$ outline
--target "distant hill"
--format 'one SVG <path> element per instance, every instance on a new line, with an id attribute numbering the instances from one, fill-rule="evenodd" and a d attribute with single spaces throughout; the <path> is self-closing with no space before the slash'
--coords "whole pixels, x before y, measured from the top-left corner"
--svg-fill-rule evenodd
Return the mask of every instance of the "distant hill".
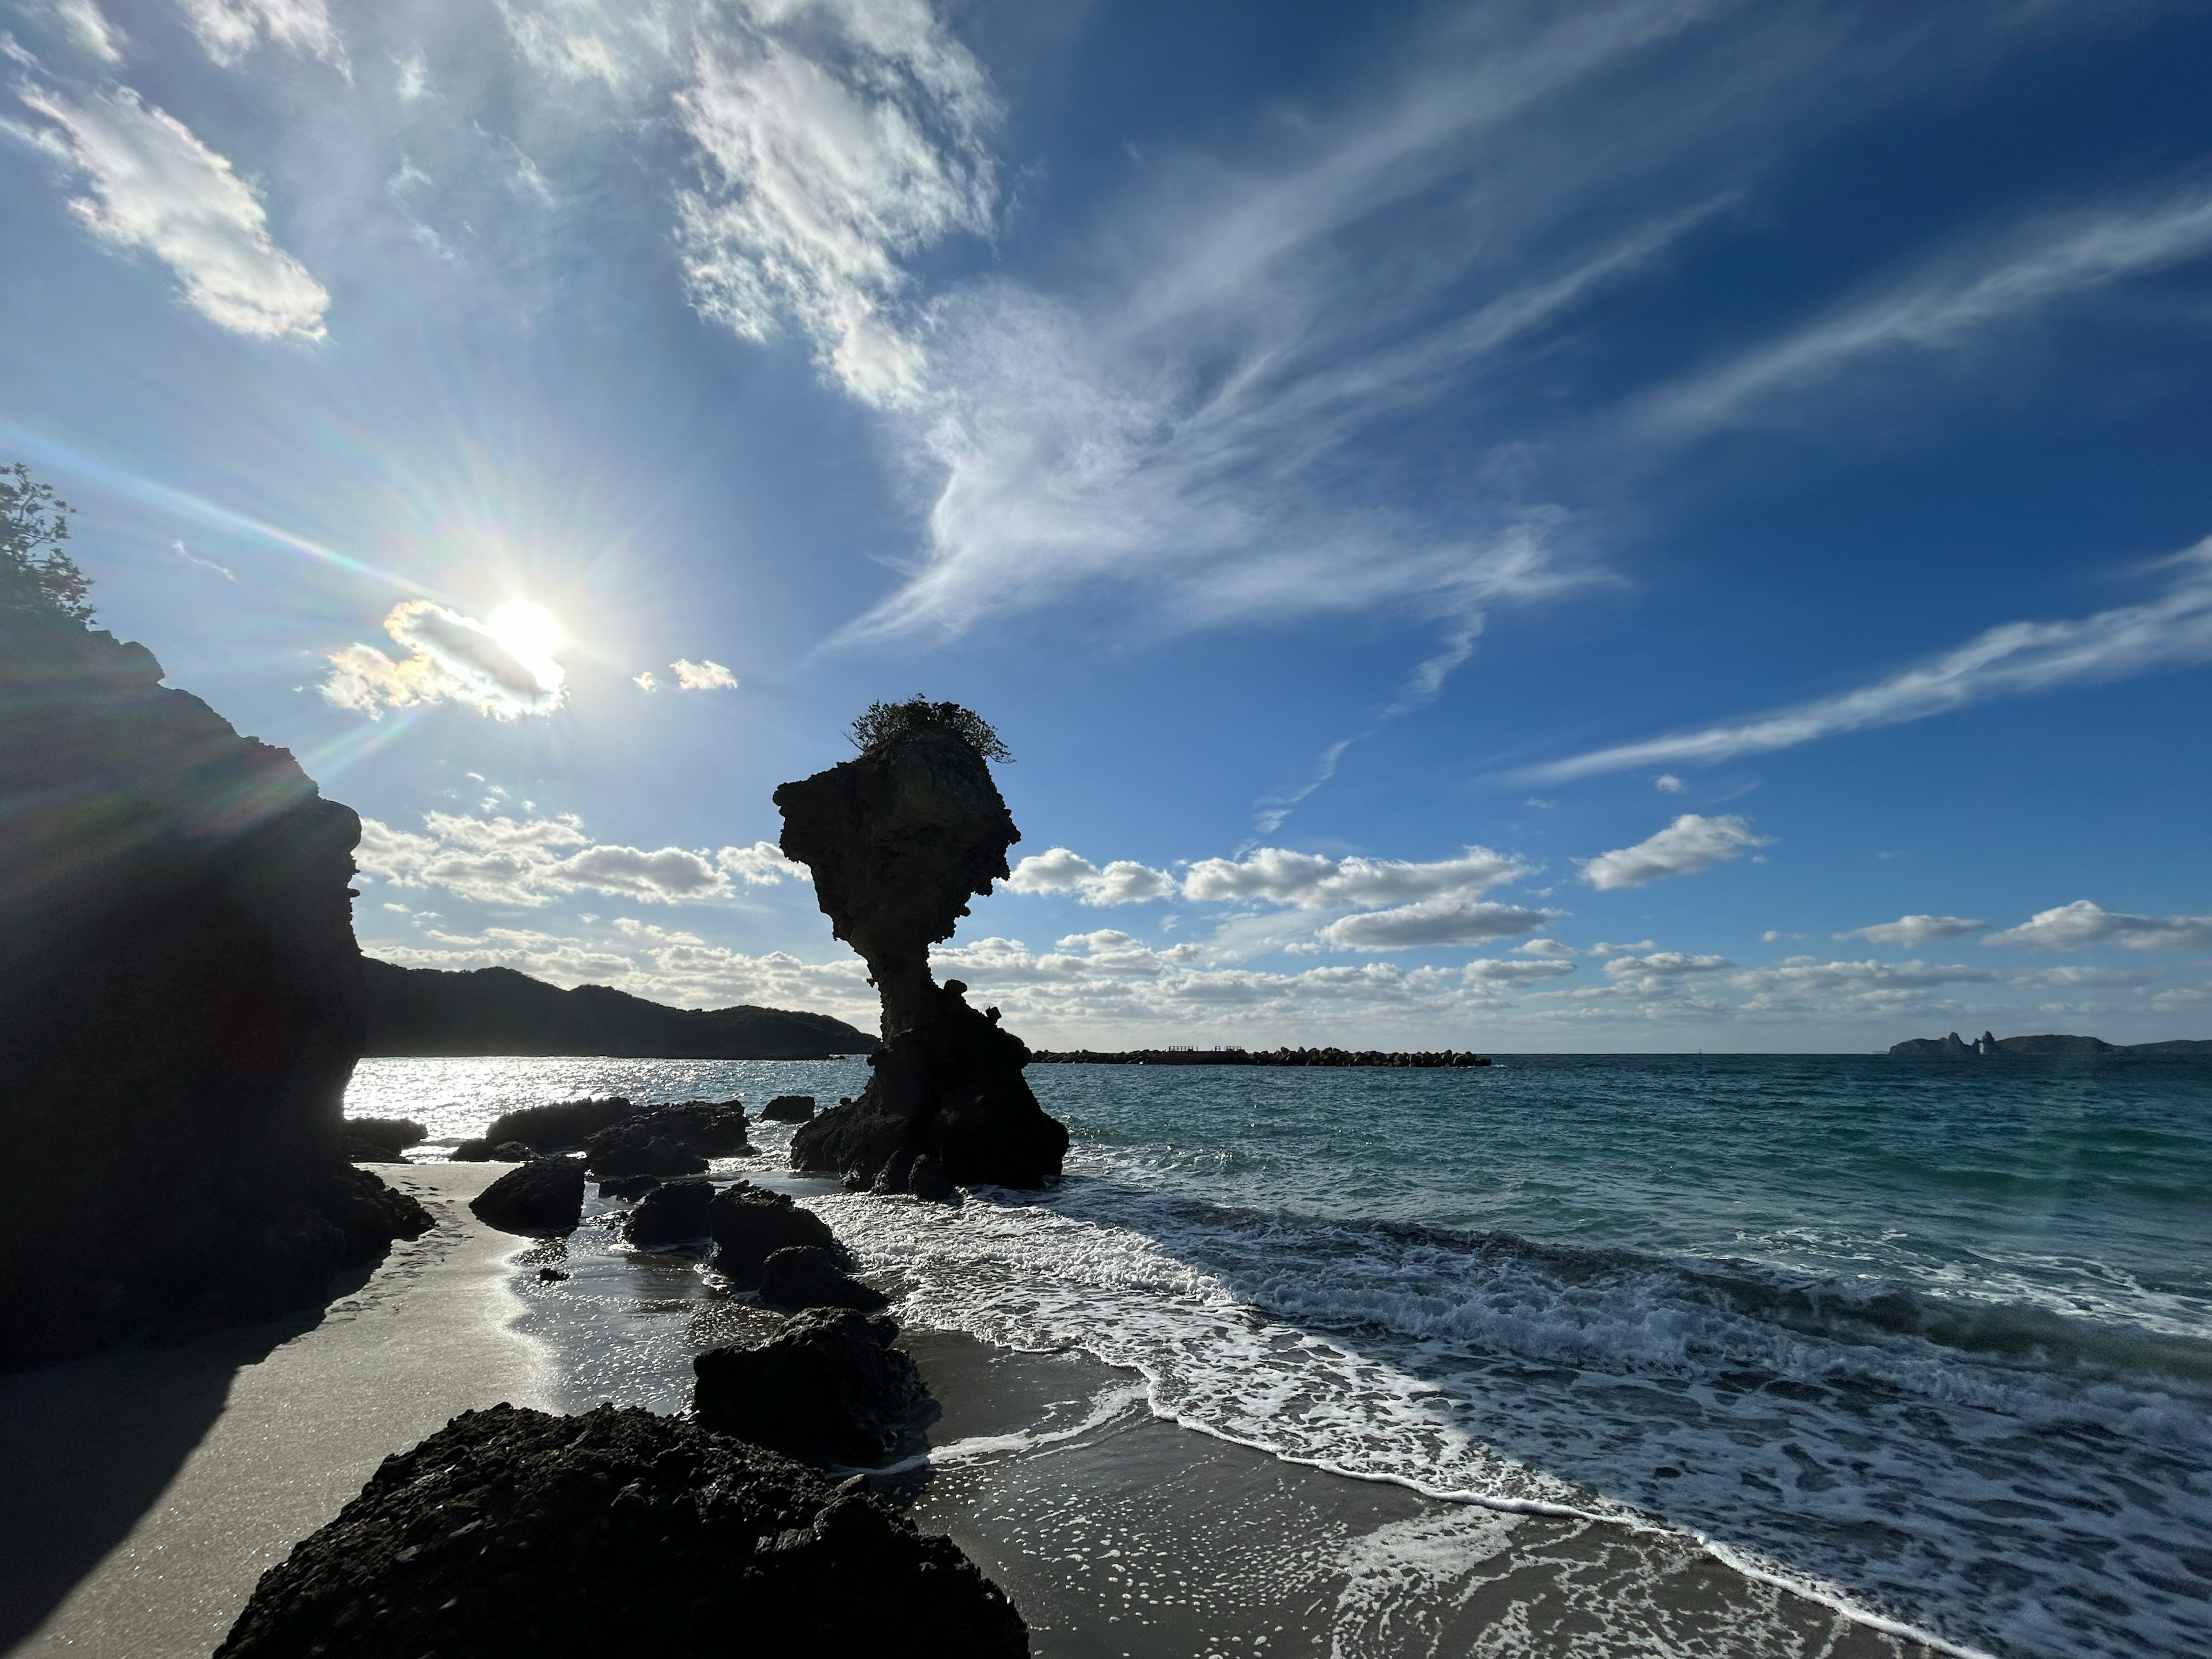
<path id="1" fill-rule="evenodd" d="M 567 991 L 502 967 L 461 972 L 410 968 L 366 957 L 362 963 L 368 990 L 368 1056 L 579 1055 L 613 1057 L 748 1060 L 804 1059 L 872 1052 L 876 1038 L 827 1015 L 744 1006 L 708 1011 L 677 1009 L 605 987 L 586 985 Z"/>
<path id="2" fill-rule="evenodd" d="M 2031 1057 L 2080 1057 L 2164 1055 L 2212 1055 L 2212 1040 L 2173 1040 L 2133 1045 L 2116 1045 L 2092 1036 L 2051 1034 L 1996 1038 L 1987 1033 L 1973 1043 L 1966 1042 L 1954 1031 L 1940 1039 L 1911 1039 L 1895 1044 L 1887 1052 L 1894 1058 L 1968 1059 L 2007 1054 Z"/>

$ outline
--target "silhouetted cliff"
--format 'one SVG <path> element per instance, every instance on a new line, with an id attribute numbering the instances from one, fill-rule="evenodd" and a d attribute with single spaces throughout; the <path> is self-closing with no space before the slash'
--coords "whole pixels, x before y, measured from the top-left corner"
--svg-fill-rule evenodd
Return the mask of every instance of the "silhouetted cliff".
<path id="1" fill-rule="evenodd" d="M 583 1055 L 616 1057 L 752 1060 L 801 1059 L 871 1053 L 877 1045 L 874 1038 L 828 1015 L 745 1006 L 708 1011 L 676 1009 L 605 987 L 586 985 L 567 991 L 502 967 L 461 972 L 407 968 L 371 958 L 364 960 L 368 1054 L 375 1056 L 474 1055 Z"/>
<path id="2" fill-rule="evenodd" d="M 242 737 L 197 697 L 164 688 L 152 653 L 61 614 L 0 605 L 0 1085 L 10 1169 L 9 1217 L 0 1234 L 0 1365 L 65 1358 L 147 1325 L 187 1330 L 258 1317 L 318 1299 L 335 1267 L 374 1259 L 394 1237 L 429 1225 L 421 1208 L 346 1161 L 342 1143 L 342 1097 L 362 1040 L 362 982 L 348 901 L 359 821 L 349 808 L 325 800 L 288 752 Z"/>

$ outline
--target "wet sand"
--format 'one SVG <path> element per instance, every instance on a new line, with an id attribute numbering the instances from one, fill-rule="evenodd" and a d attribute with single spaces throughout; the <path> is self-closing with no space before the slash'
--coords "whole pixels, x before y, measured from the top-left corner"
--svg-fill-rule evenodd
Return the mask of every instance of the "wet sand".
<path id="1" fill-rule="evenodd" d="M 232 1331 L 175 1347 L 128 1349 L 0 1381 L 0 1652 L 30 1659 L 67 1654 L 103 1659 L 204 1659 L 226 1633 L 259 1575 L 354 1496 L 385 1455 L 411 1446 L 461 1410 L 498 1403 L 544 1404 L 541 1362 L 534 1346 L 514 1331 L 513 1258 L 527 1243 L 480 1226 L 465 1206 L 505 1165 L 374 1166 L 431 1209 L 439 1224 L 422 1239 L 398 1244 L 383 1263 L 319 1314 Z"/>

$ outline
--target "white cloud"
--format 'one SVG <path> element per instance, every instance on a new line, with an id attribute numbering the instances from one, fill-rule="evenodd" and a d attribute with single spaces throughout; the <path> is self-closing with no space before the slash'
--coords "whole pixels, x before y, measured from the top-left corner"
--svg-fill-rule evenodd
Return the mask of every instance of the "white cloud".
<path id="1" fill-rule="evenodd" d="M 1641 941 L 1616 943 L 1600 941 L 1594 943 L 1589 948 L 1589 955 L 1598 957 L 1656 950 L 1656 941 L 1646 939 Z"/>
<path id="2" fill-rule="evenodd" d="M 1650 406 L 1644 417 L 1656 427 L 1680 431 L 1774 418 L 1771 405 L 1778 398 L 1828 386 L 1843 375 L 1911 353 L 1949 352 L 1983 340 L 1991 331 L 2135 276 L 2202 258 L 2212 251 L 2212 199 L 2200 191 L 2160 202 L 2132 204 L 2030 226 L 2000 247 L 1954 257 L 1944 264 L 1666 393 Z"/>
<path id="3" fill-rule="evenodd" d="M 402 104 L 414 104 L 431 96 L 432 90 L 425 54 L 419 46 L 393 60 L 395 94 Z"/>
<path id="4" fill-rule="evenodd" d="M 1316 937 L 1334 948 L 1372 951 L 1476 945 L 1528 932 L 1550 921 L 1553 913 L 1500 903 L 1443 898 L 1349 915 L 1321 928 Z"/>
<path id="5" fill-rule="evenodd" d="M 778 844 L 761 840 L 746 848 L 724 847 L 716 854 L 716 862 L 724 871 L 750 885 L 775 885 L 787 878 L 802 880 L 811 878 L 807 866 L 784 857 Z"/>
<path id="6" fill-rule="evenodd" d="M 672 847 L 651 851 L 620 845 L 593 843 L 574 815 L 520 821 L 502 816 L 481 818 L 434 812 L 425 816 L 426 835 L 401 830 L 365 817 L 357 861 L 363 873 L 402 887 L 435 887 L 487 904 L 536 908 L 580 890 L 592 890 L 653 902 L 674 903 L 721 898 L 730 894 L 729 866 L 699 852 Z M 725 849 L 741 855 L 754 849 Z"/>
<path id="7" fill-rule="evenodd" d="M 2132 949 L 2212 948 L 2212 916 L 2174 915 L 2160 917 L 2107 911 L 2088 900 L 2081 900 L 2037 913 L 2018 927 L 1989 935 L 1980 942 L 1985 945 L 2016 945 L 2067 951 L 2110 944 Z"/>
<path id="8" fill-rule="evenodd" d="M 1465 964 L 1461 970 L 1462 978 L 1469 984 L 1516 986 L 1529 984 L 1571 974 L 1576 971 L 1572 963 L 1547 960 L 1514 962 L 1494 958 L 1478 958 Z"/>
<path id="9" fill-rule="evenodd" d="M 1075 892 L 1086 905 L 1109 906 L 1173 897 L 1177 889 L 1172 875 L 1132 860 L 1112 860 L 1102 869 L 1069 849 L 1057 847 L 1023 859 L 1014 867 L 1006 885 L 1010 891 L 1028 894 Z"/>
<path id="10" fill-rule="evenodd" d="M 1516 858 L 1470 844 L 1458 858 L 1426 862 L 1373 860 L 1355 856 L 1340 860 L 1272 848 L 1257 848 L 1238 860 L 1209 859 L 1191 865 L 1183 882 L 1184 896 L 1194 901 L 1254 900 L 1312 910 L 1351 907 L 1370 908 L 1431 899 L 1469 899 L 1531 873 L 1531 866 Z"/>
<path id="11" fill-rule="evenodd" d="M 1540 938 L 1532 939 L 1515 947 L 1516 953 L 1533 957 L 1559 961 L 1571 960 L 1577 955 L 1574 949 L 1555 939 Z"/>
<path id="12" fill-rule="evenodd" d="M 248 336 L 322 337 L 328 295 L 299 262 L 272 243 L 261 204 L 224 159 L 166 112 L 143 104 L 134 91 L 123 88 L 74 103 L 56 94 L 27 88 L 19 94 L 27 106 L 52 123 L 47 146 L 83 174 L 91 193 L 70 201 L 70 210 L 94 234 L 118 247 L 149 252 L 171 268 L 191 305 L 219 326 Z"/>
<path id="13" fill-rule="evenodd" d="M 1692 873 L 1735 859 L 1753 848 L 1770 844 L 1769 840 L 1753 834 L 1747 820 L 1735 815 L 1711 817 L 1685 813 L 1642 842 L 1580 861 L 1585 882 L 1601 890 L 1641 886 L 1661 878 Z"/>
<path id="14" fill-rule="evenodd" d="M 988 233 L 997 189 L 987 139 L 1000 112 L 982 68 L 921 0 L 744 0 L 728 12 L 729 27 L 697 43 L 692 82 L 676 99 L 678 123 L 698 152 L 700 185 L 679 195 L 679 240 L 686 281 L 700 312 L 750 338 L 767 339 L 790 319 L 811 338 L 825 368 L 855 397 L 884 406 L 912 399 L 924 377 L 926 357 L 897 313 L 908 278 L 902 259 L 957 232 Z"/>
<path id="15" fill-rule="evenodd" d="M 357 643 L 328 653 L 332 670 L 320 688 L 322 696 L 334 705 L 380 719 L 384 708 L 403 708 L 449 700 L 463 703 L 495 719 L 507 720 L 526 714 L 548 715 L 565 702 L 565 672 L 551 657 L 523 656 L 481 623 L 427 600 L 402 601 L 385 618 L 384 628 L 409 654 L 397 660 L 375 647 Z"/>
<path id="16" fill-rule="evenodd" d="M 228 65 L 254 48 L 263 39 L 314 55 L 343 70 L 347 54 L 330 17 L 326 0 L 178 0 L 179 6 L 211 58 Z"/>
<path id="17" fill-rule="evenodd" d="M 1692 732 L 1602 750 L 1525 771 L 1528 779 L 1553 782 L 1662 763 L 1710 763 L 1778 750 L 1829 736 L 1916 720 L 2001 696 L 2027 695 L 2060 685 L 2122 678 L 2156 669 L 2212 659 L 2212 538 L 2163 562 L 2174 574 L 2164 595 L 2148 604 L 2107 610 L 2075 621 L 2008 623 L 1990 629 L 1962 647 L 1852 692 Z"/>
<path id="18" fill-rule="evenodd" d="M 1984 929 L 1987 924 L 1981 921 L 1944 915 L 1911 914 L 1888 923 L 1872 925 L 1832 935 L 1838 939 L 1859 938 L 1873 943 L 1912 949 L 1929 940 L 1958 937 Z"/>
<path id="19" fill-rule="evenodd" d="M 54 17 L 77 47 L 110 65 L 121 62 L 122 48 L 129 38 L 106 16 L 94 0 L 48 0 L 42 9 Z"/>
<path id="20" fill-rule="evenodd" d="M 1662 792 L 1677 793 L 1681 793 L 1687 787 L 1683 780 L 1671 774 L 1662 773 L 1654 779 L 1654 786 Z"/>
<path id="21" fill-rule="evenodd" d="M 679 689 L 688 690 L 739 689 L 740 681 L 730 669 L 710 659 L 696 662 L 679 659 L 671 665 Z"/>
<path id="22" fill-rule="evenodd" d="M 632 683 L 644 691 L 652 692 L 657 689 L 657 681 L 653 672 L 648 670 L 641 672 L 633 678 Z"/>

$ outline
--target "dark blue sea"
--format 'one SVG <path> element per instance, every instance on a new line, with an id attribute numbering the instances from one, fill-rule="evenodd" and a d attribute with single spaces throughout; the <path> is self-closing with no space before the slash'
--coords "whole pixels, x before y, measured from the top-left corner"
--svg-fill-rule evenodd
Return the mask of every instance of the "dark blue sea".
<path id="1" fill-rule="evenodd" d="M 1420 1072 L 1036 1066 L 1040 1099 L 1074 1132 L 1067 1180 L 1044 1195 L 986 1193 L 958 1211 L 824 1192 L 810 1198 L 872 1267 L 896 1271 L 910 1288 L 900 1317 L 1029 1349 L 1077 1347 L 1139 1376 L 1153 1413 L 1285 1458 L 1499 1508 L 1583 1514 L 1693 1537 L 1729 1565 L 1964 1652 L 2201 1657 L 2212 1651 L 2212 1062 L 2197 1060 L 1904 1062 L 1865 1056 L 1514 1056 L 1486 1070 Z M 450 1142 L 509 1106 L 609 1091 L 641 1100 L 858 1092 L 861 1065 L 473 1060 L 364 1061 L 348 1109 L 419 1117 Z M 732 1173 L 779 1166 L 788 1132 L 770 1124 Z"/>

